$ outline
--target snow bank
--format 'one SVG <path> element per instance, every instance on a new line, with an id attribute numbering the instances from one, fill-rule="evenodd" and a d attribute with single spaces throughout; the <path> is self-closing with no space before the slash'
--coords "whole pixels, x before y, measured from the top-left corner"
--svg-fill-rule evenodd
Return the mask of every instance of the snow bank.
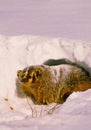
<path id="1" fill-rule="evenodd" d="M 80 41 L 71 40 L 59 38 L 54 38 L 35 36 L 24 35 L 22 36 L 6 36 L 0 35 L 0 91 L 0 129 L 4 130 L 20 130 L 18 129 L 27 130 L 43 130 L 41 129 L 48 130 L 52 129 L 54 130 L 58 129 L 59 130 L 69 130 L 77 129 L 79 130 L 84 129 L 82 130 L 87 130 L 91 129 L 91 122 L 90 124 L 91 116 L 91 90 L 81 93 L 73 93 L 64 104 L 60 106 L 60 108 L 55 111 L 54 114 L 41 116 L 37 118 L 32 118 L 31 115 L 32 114 L 29 106 L 26 99 L 27 98 L 21 97 L 17 94 L 16 79 L 16 74 L 18 69 L 22 69 L 27 66 L 32 65 L 42 64 L 45 60 L 52 59 L 67 58 L 70 60 L 78 62 L 85 67 L 88 65 L 88 68 L 90 72 L 91 64 L 90 58 L 91 56 L 91 43 L 87 43 Z"/>

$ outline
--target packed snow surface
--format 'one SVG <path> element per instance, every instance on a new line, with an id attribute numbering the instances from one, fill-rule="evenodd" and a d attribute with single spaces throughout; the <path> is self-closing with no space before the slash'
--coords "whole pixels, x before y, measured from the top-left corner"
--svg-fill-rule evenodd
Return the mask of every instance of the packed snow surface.
<path id="1" fill-rule="evenodd" d="M 90 72 L 91 62 L 91 44 L 82 41 L 78 41 L 59 38 L 54 38 L 35 36 L 24 35 L 18 36 L 6 36 L 0 35 L 0 130 L 32 130 L 51 130 L 49 129 L 56 130 L 74 130 L 90 130 L 91 128 L 91 91 L 90 89 L 84 92 L 80 92 L 74 93 L 68 98 L 66 102 L 56 109 L 53 114 L 47 114 L 49 113 L 42 114 L 42 112 L 40 112 L 40 108 L 44 108 L 46 106 L 34 106 L 31 100 L 27 100 L 24 96 L 20 96 L 17 91 L 16 79 L 17 77 L 17 70 L 22 69 L 30 65 L 39 65 L 49 59 L 53 59 L 66 58 L 72 61 L 75 61 L 80 63 L 84 66 L 88 65 L 88 69 Z M 36 112 L 33 118 L 32 116 L 32 112 L 30 108 L 31 103 L 35 110 L 37 109 L 37 115 Z M 50 106 L 47 107 L 51 107 L 52 103 Z"/>

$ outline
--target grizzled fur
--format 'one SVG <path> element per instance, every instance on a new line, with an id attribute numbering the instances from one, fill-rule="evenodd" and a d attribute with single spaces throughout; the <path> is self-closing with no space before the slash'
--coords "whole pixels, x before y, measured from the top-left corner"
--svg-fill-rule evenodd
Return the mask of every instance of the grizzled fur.
<path id="1" fill-rule="evenodd" d="M 80 91 L 84 91 L 90 88 L 91 88 L 91 78 L 85 70 L 80 67 L 73 65 L 66 64 L 62 64 L 58 66 L 56 66 L 38 65 L 26 67 L 26 68 L 22 70 L 18 70 L 17 74 L 18 78 L 18 82 L 19 88 L 20 86 L 24 93 L 24 94 L 32 98 L 35 104 L 49 104 L 53 102 L 54 102 L 59 104 L 65 102 L 69 95 L 74 92 Z"/>

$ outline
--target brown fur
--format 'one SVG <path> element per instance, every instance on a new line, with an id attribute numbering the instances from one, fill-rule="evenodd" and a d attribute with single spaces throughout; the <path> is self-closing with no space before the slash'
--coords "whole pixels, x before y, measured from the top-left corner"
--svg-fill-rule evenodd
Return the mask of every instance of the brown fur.
<path id="1" fill-rule="evenodd" d="M 28 67 L 23 70 L 19 70 L 17 73 L 18 79 L 18 83 L 19 85 L 22 89 L 24 93 L 28 96 L 33 98 L 35 103 L 38 104 L 48 104 L 53 102 L 57 103 L 61 103 L 65 102 L 67 98 L 71 93 L 79 91 L 84 91 L 90 88 L 91 88 L 91 79 L 84 70 L 76 66 L 64 65 L 65 66 L 60 65 L 59 68 L 59 76 L 57 80 L 56 76 L 57 78 L 57 72 L 55 67 L 50 67 L 43 65 L 45 66 L 38 65 L 40 66 L 32 66 Z M 65 70 L 68 69 L 68 71 Z"/>

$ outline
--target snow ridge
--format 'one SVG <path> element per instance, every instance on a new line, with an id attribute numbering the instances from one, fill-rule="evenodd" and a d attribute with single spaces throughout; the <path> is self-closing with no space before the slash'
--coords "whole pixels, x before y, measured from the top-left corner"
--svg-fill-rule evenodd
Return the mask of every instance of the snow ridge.
<path id="1" fill-rule="evenodd" d="M 20 35 L 22 36 L 8 36 L 0 35 L 0 91 L 0 123 L 0 129 L 11 130 L 19 130 L 19 128 L 23 130 L 27 130 L 30 129 L 35 130 L 40 130 L 44 129 L 48 130 L 51 129 L 55 130 L 57 126 L 57 128 L 63 130 L 70 129 L 70 130 L 74 129 L 78 129 L 78 130 L 82 129 L 85 130 L 85 127 L 87 130 L 91 129 L 91 122 L 90 124 L 91 116 L 91 110 L 90 112 L 91 106 L 91 90 L 81 93 L 73 93 L 63 105 L 52 115 L 48 115 L 41 117 L 39 117 L 39 119 L 35 118 L 31 118 L 31 111 L 28 104 L 27 103 L 26 98 L 17 96 L 17 90 L 16 92 L 17 87 L 16 86 L 17 70 L 22 69 L 27 66 L 34 65 L 38 65 L 49 59 L 55 59 L 66 58 L 72 61 L 75 61 L 79 63 L 85 67 L 88 65 L 88 69 L 90 72 L 91 64 L 91 43 L 87 43 L 82 41 L 78 41 L 59 38 L 42 37 L 38 36 Z M 31 100 L 30 103 L 32 103 Z"/>

